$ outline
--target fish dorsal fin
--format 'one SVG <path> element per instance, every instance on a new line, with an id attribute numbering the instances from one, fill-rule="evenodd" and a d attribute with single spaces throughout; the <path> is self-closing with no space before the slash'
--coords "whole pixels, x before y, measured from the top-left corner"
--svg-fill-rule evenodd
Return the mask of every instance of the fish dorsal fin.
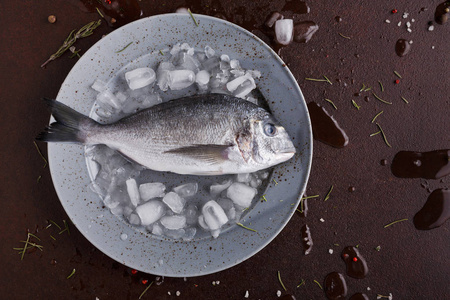
<path id="1" fill-rule="evenodd" d="M 217 164 L 222 163 L 228 159 L 227 150 L 234 145 L 226 145 L 204 144 L 198 144 L 200 145 L 195 145 L 184 147 L 174 149 L 163 152 L 165 153 L 178 154 L 195 159 L 201 160 L 213 164 Z"/>

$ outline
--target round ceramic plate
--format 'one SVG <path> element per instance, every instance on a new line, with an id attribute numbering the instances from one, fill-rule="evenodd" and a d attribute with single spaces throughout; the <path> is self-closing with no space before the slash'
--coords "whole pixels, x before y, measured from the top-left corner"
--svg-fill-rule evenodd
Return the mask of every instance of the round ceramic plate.
<path id="1" fill-rule="evenodd" d="M 160 238 L 131 226 L 123 220 L 111 214 L 97 194 L 93 193 L 88 187 L 92 179 L 85 159 L 83 146 L 78 145 L 53 143 L 48 145 L 50 169 L 56 191 L 62 204 L 73 223 L 87 239 L 101 251 L 115 260 L 131 268 L 153 274 L 176 277 L 186 277 L 210 274 L 233 266 L 251 257 L 272 241 L 287 223 L 293 214 L 305 189 L 310 170 L 312 155 L 312 131 L 305 101 L 297 83 L 289 70 L 283 62 L 271 49 L 252 33 L 224 20 L 195 14 L 199 26 L 195 25 L 191 16 L 183 14 L 168 14 L 154 16 L 136 21 L 118 29 L 103 38 L 84 54 L 68 75 L 61 87 L 57 100 L 86 115 L 91 113 L 97 93 L 89 87 L 97 78 L 108 83 L 108 87 L 113 88 L 115 76 L 135 65 L 144 57 L 155 65 L 164 59 L 159 50 L 169 48 L 179 42 L 186 42 L 196 49 L 202 49 L 207 45 L 215 49 L 217 54 L 228 54 L 231 59 L 238 59 L 243 68 L 261 70 L 262 76 L 257 82 L 257 86 L 268 102 L 273 114 L 286 129 L 293 139 L 298 152 L 291 160 L 275 167 L 267 184 L 262 187 L 262 193 L 268 201 L 258 201 L 240 222 L 257 231 L 250 231 L 236 225 L 230 226 L 216 239 L 208 236 L 190 241 L 182 241 Z M 116 53 L 130 42 L 134 42 L 121 52 Z M 123 234 L 127 234 L 127 240 L 120 239 Z"/>

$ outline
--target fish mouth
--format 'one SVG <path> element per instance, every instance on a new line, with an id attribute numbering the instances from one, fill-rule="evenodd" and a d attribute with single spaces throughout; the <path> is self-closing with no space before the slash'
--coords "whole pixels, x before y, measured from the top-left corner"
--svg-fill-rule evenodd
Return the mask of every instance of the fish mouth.
<path id="1" fill-rule="evenodd" d="M 295 152 L 296 154 L 296 149 L 292 147 L 293 148 L 288 148 L 277 151 L 276 156 L 281 159 L 287 160 L 294 156 Z"/>

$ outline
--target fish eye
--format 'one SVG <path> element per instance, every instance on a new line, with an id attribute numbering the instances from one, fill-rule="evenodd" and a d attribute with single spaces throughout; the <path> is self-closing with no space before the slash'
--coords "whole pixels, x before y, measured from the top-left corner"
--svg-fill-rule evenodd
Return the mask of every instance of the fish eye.
<path id="1" fill-rule="evenodd" d="M 263 128 L 266 135 L 271 137 L 277 134 L 277 130 L 274 124 L 268 123 L 266 123 Z"/>

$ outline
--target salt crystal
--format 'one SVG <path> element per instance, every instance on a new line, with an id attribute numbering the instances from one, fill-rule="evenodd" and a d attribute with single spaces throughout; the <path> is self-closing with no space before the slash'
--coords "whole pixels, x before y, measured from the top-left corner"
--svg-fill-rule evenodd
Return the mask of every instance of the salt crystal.
<path id="1" fill-rule="evenodd" d="M 247 290 L 244 296 L 245 298 L 249 298 L 249 294 L 248 290 Z"/>
<path id="2" fill-rule="evenodd" d="M 391 21 L 387 19 L 384 21 L 387 23 L 391 23 Z"/>
<path id="3" fill-rule="evenodd" d="M 275 22 L 275 36 L 276 42 L 282 45 L 287 45 L 291 43 L 293 39 L 293 28 L 294 28 L 292 19 L 283 19 Z"/>
<path id="4" fill-rule="evenodd" d="M 370 291 L 372 289 L 369 287 L 367 287 L 367 290 Z"/>
<path id="5" fill-rule="evenodd" d="M 189 70 L 174 70 L 168 72 L 168 86 L 169 86 L 171 90 L 180 90 L 188 87 L 194 83 L 195 79 L 195 75 L 193 71 Z"/>
<path id="6" fill-rule="evenodd" d="M 227 190 L 227 197 L 231 199 L 234 203 L 244 208 L 249 207 L 253 199 L 257 192 L 257 190 L 242 183 L 234 182 Z"/>
<path id="7" fill-rule="evenodd" d="M 318 219 L 321 221 L 319 222 L 324 222 L 326 221 L 322 218 Z"/>
<path id="8" fill-rule="evenodd" d="M 404 12 L 402 17 L 405 19 L 408 18 L 409 14 L 410 13 Z"/>
<path id="9" fill-rule="evenodd" d="M 411 23 L 409 21 L 405 23 L 407 24 L 406 25 L 408 28 L 411 27 Z"/>
<path id="10" fill-rule="evenodd" d="M 150 68 L 138 68 L 131 71 L 125 73 L 125 78 L 130 88 L 130 89 L 134 90 L 142 88 L 151 84 L 156 80 L 156 74 L 154 70 Z"/>
<path id="11" fill-rule="evenodd" d="M 282 294 L 280 290 L 277 290 L 277 294 L 276 292 L 277 296 L 277 297 L 281 297 L 281 293 Z"/>
<path id="12" fill-rule="evenodd" d="M 131 203 L 136 207 L 139 203 L 140 201 L 140 196 L 138 187 L 135 179 L 131 178 L 126 181 L 126 183 L 127 191 L 130 198 Z"/>
<path id="13" fill-rule="evenodd" d="M 173 189 L 175 193 L 176 193 L 181 197 L 191 197 L 195 195 L 197 193 L 198 189 L 198 183 L 188 183 L 176 187 Z"/>
<path id="14" fill-rule="evenodd" d="M 333 249 L 329 249 L 329 252 L 328 250 L 329 254 L 333 254 L 334 250 L 333 252 Z"/>
<path id="15" fill-rule="evenodd" d="M 180 197 L 177 193 L 173 192 L 169 192 L 164 196 L 163 201 L 173 212 L 177 213 L 181 213 L 181 212 L 183 209 L 186 202 L 186 200 L 185 199 Z"/>
<path id="16" fill-rule="evenodd" d="M 411 22 L 415 22 L 415 19 L 411 19 Z"/>
<path id="17" fill-rule="evenodd" d="M 200 70 L 196 75 L 196 80 L 195 80 L 198 84 L 203 85 L 209 84 L 208 83 L 210 79 L 210 74 L 209 72 L 205 70 Z"/>
<path id="18" fill-rule="evenodd" d="M 400 23 L 399 21 L 397 25 L 400 26 L 401 26 L 402 22 L 400 20 Z"/>
<path id="19" fill-rule="evenodd" d="M 407 28 L 408 33 L 409 32 L 412 32 L 411 28 Z"/>
<path id="20" fill-rule="evenodd" d="M 431 46 L 431 49 L 435 49 L 435 46 Z"/>
<path id="21" fill-rule="evenodd" d="M 428 31 L 433 31 L 434 29 L 434 25 L 432 25 L 428 27 Z"/>
<path id="22" fill-rule="evenodd" d="M 97 79 L 96 79 L 92 85 L 91 88 L 98 92 L 102 92 L 106 90 L 107 89 L 106 84 L 104 81 Z"/>
<path id="23" fill-rule="evenodd" d="M 147 201 L 154 198 L 160 197 L 164 197 L 165 193 L 164 193 L 166 188 L 164 184 L 162 183 L 157 182 L 153 183 L 148 183 L 142 184 L 139 186 L 139 190 L 140 196 L 143 201 Z"/>
<path id="24" fill-rule="evenodd" d="M 141 205 L 136 208 L 136 212 L 139 216 L 141 220 L 142 225 L 146 226 L 151 224 L 155 222 L 161 218 L 165 212 L 164 205 L 162 202 L 155 200 L 151 200 Z"/>
<path id="25" fill-rule="evenodd" d="M 215 201 L 214 200 L 210 200 L 203 206 L 202 211 L 204 218 L 204 220 L 206 224 L 210 230 L 216 230 L 228 222 L 228 218 L 225 213 L 221 206 Z"/>
<path id="26" fill-rule="evenodd" d="M 181 292 L 180 291 L 176 291 L 176 296 L 180 296 L 181 294 Z"/>

